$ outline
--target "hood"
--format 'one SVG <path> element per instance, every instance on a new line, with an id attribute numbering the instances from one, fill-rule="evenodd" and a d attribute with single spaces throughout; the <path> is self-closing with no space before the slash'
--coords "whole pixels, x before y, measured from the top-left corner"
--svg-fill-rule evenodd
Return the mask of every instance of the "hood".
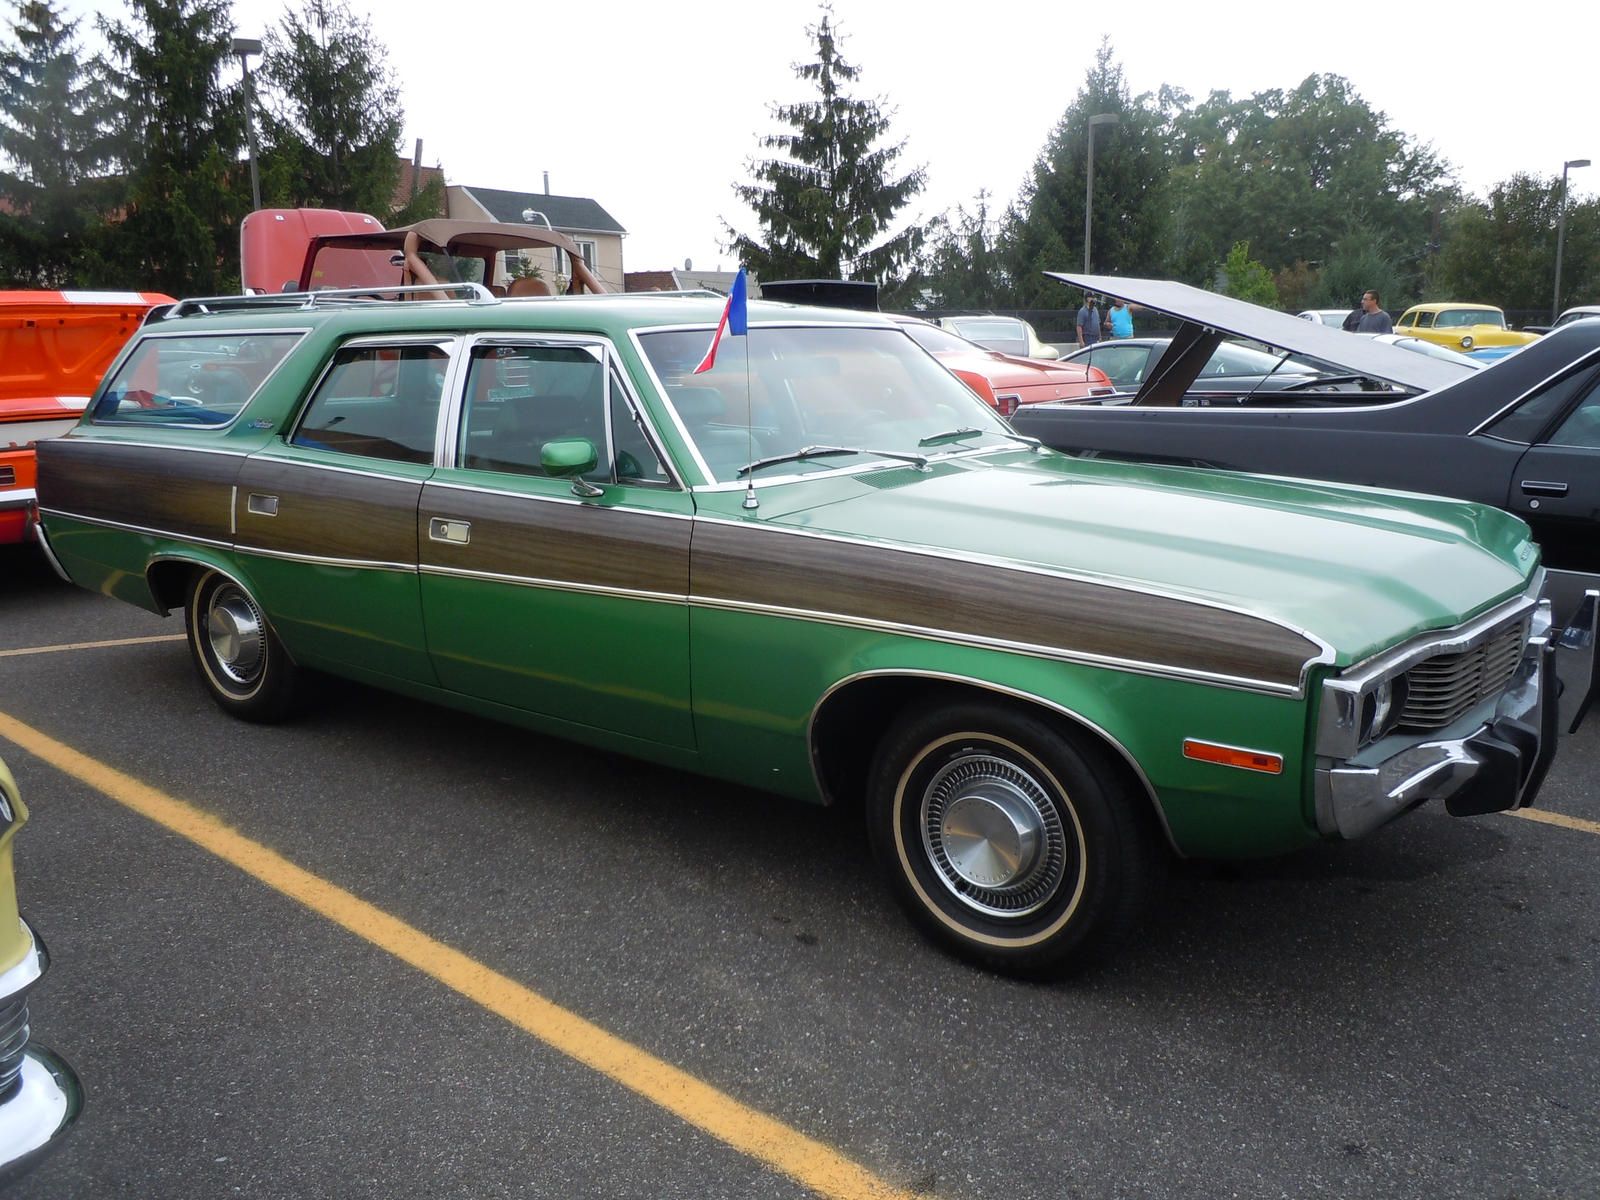
<path id="1" fill-rule="evenodd" d="M 1357 662 L 1419 631 L 1448 627 L 1525 591 L 1539 556 L 1522 521 L 1487 506 L 1368 488 L 1229 473 L 1008 452 L 937 462 L 929 473 L 895 468 L 850 476 L 831 503 L 797 512 L 769 514 L 775 521 L 858 539 L 914 545 L 967 561 L 1065 575 L 1247 613 L 1306 634 L 1331 647 L 1338 666 Z"/>
<path id="2" fill-rule="evenodd" d="M 13 422 L 77 419 L 111 362 L 154 306 L 173 302 L 171 297 L 153 293 L 18 291 L 0 293 L 0 421 Z"/>

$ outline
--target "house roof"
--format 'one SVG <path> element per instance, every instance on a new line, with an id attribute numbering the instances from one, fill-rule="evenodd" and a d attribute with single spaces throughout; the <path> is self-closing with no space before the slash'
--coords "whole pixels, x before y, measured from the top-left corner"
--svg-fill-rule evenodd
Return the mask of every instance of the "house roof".
<path id="1" fill-rule="evenodd" d="M 673 271 L 668 270 L 629 272 L 624 274 L 625 290 L 630 292 L 651 291 L 675 291 L 680 290 Z"/>
<path id="2" fill-rule="evenodd" d="M 533 209 L 544 214 L 553 228 L 569 233 L 582 232 L 622 235 L 627 231 L 595 201 L 588 198 L 551 195 L 547 193 L 521 192 L 462 185 L 465 190 L 498 221 L 522 224 L 524 210 Z"/>

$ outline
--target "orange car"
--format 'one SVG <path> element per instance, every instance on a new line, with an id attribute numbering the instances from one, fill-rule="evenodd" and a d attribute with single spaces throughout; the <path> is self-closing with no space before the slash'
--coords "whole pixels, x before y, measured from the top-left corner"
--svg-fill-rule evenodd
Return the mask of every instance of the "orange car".
<path id="1" fill-rule="evenodd" d="M 0 291 L 0 545 L 27 540 L 36 520 L 36 477 L 34 444 L 40 439 L 57 436 L 73 426 L 108 366 L 153 306 L 172 303 L 171 297 L 156 293 L 49 291 Z"/>
<path id="2" fill-rule="evenodd" d="M 1107 375 L 1098 368 L 1009 355 L 993 351 L 918 318 L 886 314 L 903 325 L 910 336 L 960 378 L 1004 416 L 1011 417 L 1021 405 L 1058 400 L 1082 400 L 1114 394 L 1115 389 Z"/>

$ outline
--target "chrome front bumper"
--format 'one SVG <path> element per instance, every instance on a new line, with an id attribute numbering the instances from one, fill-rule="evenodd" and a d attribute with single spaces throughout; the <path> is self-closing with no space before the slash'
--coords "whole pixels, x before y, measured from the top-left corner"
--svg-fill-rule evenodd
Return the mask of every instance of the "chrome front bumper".
<path id="1" fill-rule="evenodd" d="M 23 960 L 0 977 L 0 1184 L 22 1173 L 60 1142 L 81 1111 L 83 1095 L 77 1076 L 67 1064 L 49 1050 L 29 1042 L 27 996 L 49 965 L 46 949 L 23 922 L 31 947 Z"/>
<path id="2" fill-rule="evenodd" d="M 1444 800 L 1451 815 L 1468 815 L 1515 809 L 1533 804 L 1558 741 L 1558 689 L 1555 672 L 1555 646 L 1547 635 L 1532 637 L 1510 685 L 1501 693 L 1492 716 L 1459 735 L 1410 744 L 1378 762 L 1320 760 L 1314 777 L 1317 828 L 1327 837 L 1358 838 L 1426 800 Z"/>

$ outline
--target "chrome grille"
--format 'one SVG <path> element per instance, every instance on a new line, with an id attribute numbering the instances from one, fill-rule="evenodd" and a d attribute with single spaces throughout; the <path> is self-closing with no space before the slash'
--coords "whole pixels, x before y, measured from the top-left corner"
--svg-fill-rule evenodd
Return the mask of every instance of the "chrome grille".
<path id="1" fill-rule="evenodd" d="M 1416 665 L 1405 673 L 1405 699 L 1398 727 L 1416 730 L 1442 729 L 1486 699 L 1502 691 L 1514 675 L 1522 654 L 1526 633 L 1526 622 L 1518 621 L 1495 632 L 1479 644 L 1464 651 L 1437 655 Z"/>

